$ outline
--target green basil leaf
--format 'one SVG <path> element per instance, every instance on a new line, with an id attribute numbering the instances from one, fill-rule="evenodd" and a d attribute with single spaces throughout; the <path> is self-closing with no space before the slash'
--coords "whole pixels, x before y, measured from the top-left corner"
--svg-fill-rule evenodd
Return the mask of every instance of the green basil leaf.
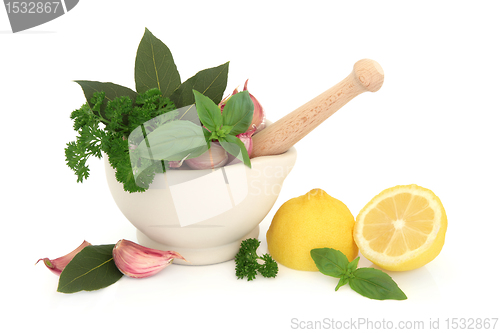
<path id="1" fill-rule="evenodd" d="M 340 251 L 334 249 L 328 248 L 318 248 L 310 251 L 311 256 L 320 272 L 326 275 L 338 278 L 344 276 L 348 268 L 349 262 L 346 256 Z"/>
<path id="2" fill-rule="evenodd" d="M 222 125 L 221 132 L 226 135 L 230 133 L 233 127 L 234 126 L 230 126 L 224 125 L 223 127 Z"/>
<path id="3" fill-rule="evenodd" d="M 63 270 L 60 276 L 57 291 L 63 293 L 73 293 L 84 290 L 89 291 L 100 289 L 108 286 L 119 280 L 123 275 L 118 269 L 114 263 L 112 251 L 114 247 L 114 244 L 107 245 L 87 246 L 74 257 Z"/>
<path id="4" fill-rule="evenodd" d="M 353 272 L 354 277 L 349 280 L 349 284 L 352 289 L 362 295 L 371 299 L 383 300 L 387 299 L 404 300 L 408 298 L 404 293 L 392 279 L 388 274 L 380 270 L 372 268 L 360 268 Z"/>
<path id="5" fill-rule="evenodd" d="M 195 96 L 196 109 L 198 113 L 199 119 L 208 130 L 213 132 L 221 128 L 223 123 L 221 111 L 219 107 L 209 98 L 203 95 L 197 91 L 193 89 L 194 98 Z"/>
<path id="6" fill-rule="evenodd" d="M 204 132 L 202 127 L 186 120 L 174 120 L 160 126 L 147 135 L 145 139 L 141 142 L 137 148 L 139 157 L 154 160 L 158 160 L 177 161 L 182 159 L 190 153 L 189 158 L 193 158 L 202 155 L 208 148 Z"/>
<path id="7" fill-rule="evenodd" d="M 211 132 L 207 130 L 207 129 L 203 127 L 203 131 L 205 138 L 205 139 L 207 143 L 207 149 L 210 149 L 211 139 L 210 140 L 211 134 Z"/>
<path id="8" fill-rule="evenodd" d="M 338 283 L 335 289 L 335 291 L 338 291 L 339 288 L 345 285 L 349 282 L 349 277 L 345 275 L 340 278 Z"/>
<path id="9" fill-rule="evenodd" d="M 219 66 L 203 70 L 195 74 L 195 75 L 184 82 L 168 97 L 173 101 L 176 107 L 180 108 L 195 103 L 194 95 L 192 91 L 196 90 L 211 99 L 216 104 L 220 103 L 227 85 L 229 62 L 227 62 Z"/>
<path id="10" fill-rule="evenodd" d="M 152 88 L 158 88 L 164 97 L 168 97 L 178 88 L 181 83 L 181 79 L 169 48 L 160 40 L 155 37 L 147 28 L 138 47 L 135 63 L 135 77 L 136 89 L 138 93 L 143 93 Z M 176 104 L 176 107 L 181 107 Z"/>
<path id="11" fill-rule="evenodd" d="M 86 99 L 91 108 L 95 107 L 91 100 L 95 92 L 105 92 L 105 97 L 100 109 L 101 115 L 106 119 L 104 112 L 108 102 L 113 100 L 118 97 L 127 96 L 134 102 L 137 96 L 137 93 L 130 89 L 126 87 L 115 84 L 110 82 L 88 81 L 82 80 L 74 81 L 79 84 L 83 91 Z"/>
<path id="12" fill-rule="evenodd" d="M 250 97 L 248 91 L 242 91 L 230 97 L 226 103 L 224 107 L 222 116 L 224 125 L 233 127 L 229 133 L 229 134 L 233 135 L 237 135 L 246 132 L 250 125 L 253 117 L 254 106 L 253 102 Z"/>
<path id="13" fill-rule="evenodd" d="M 356 258 L 348 264 L 347 269 L 350 272 L 354 272 L 357 268 L 358 263 L 360 259 L 360 257 L 358 257 Z"/>
<path id="14" fill-rule="evenodd" d="M 247 149 L 244 144 L 240 139 L 233 135 L 228 134 L 223 138 L 219 138 L 219 142 L 224 149 L 230 154 L 243 161 L 245 165 L 251 168 L 251 164 Z"/>

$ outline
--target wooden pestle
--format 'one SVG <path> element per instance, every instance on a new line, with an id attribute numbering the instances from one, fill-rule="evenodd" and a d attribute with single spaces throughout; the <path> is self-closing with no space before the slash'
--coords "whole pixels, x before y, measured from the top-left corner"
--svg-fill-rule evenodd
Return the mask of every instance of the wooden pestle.
<path id="1" fill-rule="evenodd" d="M 325 120 L 356 96 L 366 91 L 377 92 L 381 87 L 384 80 L 384 73 L 382 67 L 375 61 L 368 59 L 364 59 L 355 63 L 353 70 L 350 75 L 334 86 L 300 107 L 259 132 L 253 136 L 253 149 L 250 157 L 274 155 L 281 154 L 285 152 Z"/>

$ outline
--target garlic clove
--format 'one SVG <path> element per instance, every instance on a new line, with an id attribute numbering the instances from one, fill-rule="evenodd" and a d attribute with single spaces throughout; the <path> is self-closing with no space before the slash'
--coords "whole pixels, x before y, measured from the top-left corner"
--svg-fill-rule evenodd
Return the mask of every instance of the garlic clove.
<path id="1" fill-rule="evenodd" d="M 40 261 L 43 261 L 47 268 L 57 275 L 60 275 L 62 271 L 66 266 L 75 256 L 78 253 L 84 248 L 87 246 L 91 245 L 90 243 L 84 240 L 80 246 L 71 252 L 66 255 L 56 259 L 42 258 L 37 261 L 36 264 Z"/>
<path id="2" fill-rule="evenodd" d="M 168 162 L 169 168 L 173 169 L 180 168 L 182 166 L 183 162 L 182 160 L 180 161 L 170 161 Z"/>
<path id="3" fill-rule="evenodd" d="M 182 167 L 184 161 L 188 158 L 190 154 L 187 154 L 182 160 L 178 161 L 170 161 L 168 162 L 169 168 L 174 169 L 178 169 L 178 168 Z"/>
<path id="4" fill-rule="evenodd" d="M 247 131 L 236 136 L 244 143 L 249 155 L 251 155 L 252 150 L 253 146 L 252 136 L 257 132 L 257 128 L 256 125 L 252 125 L 252 128 Z"/>
<path id="5" fill-rule="evenodd" d="M 237 135 L 237 136 L 243 143 L 244 144 L 249 156 L 251 155 L 252 150 L 253 146 L 252 133 L 248 132 Z"/>
<path id="6" fill-rule="evenodd" d="M 195 158 L 185 160 L 185 162 L 191 169 L 200 170 L 222 167 L 227 163 L 228 159 L 228 155 L 225 149 L 221 147 L 218 142 L 212 142 L 210 149 L 201 155 Z"/>
<path id="7" fill-rule="evenodd" d="M 135 278 L 142 278 L 151 276 L 159 272 L 172 263 L 174 258 L 180 259 L 186 261 L 180 254 L 174 251 L 165 251 L 148 248 L 127 240 L 123 239 L 118 241 L 113 250 L 113 257 L 116 267 L 125 275 Z"/>

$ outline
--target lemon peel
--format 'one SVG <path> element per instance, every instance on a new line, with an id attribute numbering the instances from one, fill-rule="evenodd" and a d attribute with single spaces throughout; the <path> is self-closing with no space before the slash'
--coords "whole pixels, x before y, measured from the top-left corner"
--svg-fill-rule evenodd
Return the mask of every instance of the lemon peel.
<path id="1" fill-rule="evenodd" d="M 308 271 L 319 271 L 309 253 L 313 249 L 327 247 L 336 249 L 344 253 L 350 262 L 356 258 L 359 252 L 353 237 L 354 217 L 345 204 L 329 195 L 321 189 L 314 189 L 303 195 L 289 200 L 280 207 L 274 216 L 266 236 L 269 252 L 274 259 L 281 264 L 292 269 Z"/>

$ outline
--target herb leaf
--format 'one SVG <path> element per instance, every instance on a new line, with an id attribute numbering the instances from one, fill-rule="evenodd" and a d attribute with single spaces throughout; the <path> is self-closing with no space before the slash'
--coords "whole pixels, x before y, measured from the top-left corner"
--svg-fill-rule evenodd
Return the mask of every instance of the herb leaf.
<path id="1" fill-rule="evenodd" d="M 99 122 L 105 119 L 96 116 L 95 111 L 94 113 L 87 102 L 79 109 L 73 111 L 70 118 L 74 121 L 74 128 L 78 133 L 77 140 L 68 143 L 65 150 L 66 162 L 68 166 L 72 169 L 77 176 L 77 182 L 81 182 L 89 176 L 89 169 L 87 161 L 90 156 L 94 156 L 98 158 L 102 158 L 101 143 L 106 134 L 105 131 L 99 128 Z M 96 99 L 92 99 L 97 103 L 101 103 L 105 94 L 96 94 Z"/>
<path id="2" fill-rule="evenodd" d="M 203 124 L 209 131 L 214 132 L 220 129 L 223 123 L 223 119 L 220 108 L 209 98 L 203 95 L 194 89 L 193 92 L 196 104 L 196 108 L 200 120 Z"/>
<path id="3" fill-rule="evenodd" d="M 346 256 L 340 251 L 334 249 L 326 248 L 318 248 L 310 251 L 311 256 L 314 261 L 320 272 L 326 275 L 338 278 L 340 278 L 346 273 L 348 268 L 349 262 Z"/>
<path id="4" fill-rule="evenodd" d="M 100 158 L 106 153 L 110 164 L 116 171 L 116 180 L 123 184 L 124 191 L 133 192 L 144 192 L 153 181 L 155 172 L 163 172 L 161 163 L 154 166 L 143 164 L 142 170 L 133 170 L 127 137 L 129 136 L 131 128 L 135 128 L 146 120 L 156 116 L 151 122 L 154 127 L 159 123 L 167 122 L 179 114 L 174 111 L 175 107 L 169 99 L 162 97 L 158 89 L 153 89 L 141 94 L 137 94 L 135 107 L 129 96 L 117 97 L 107 103 L 104 111 L 100 111 L 102 105 L 106 98 L 105 92 L 94 93 L 91 100 L 95 107 L 91 108 L 87 102 L 79 109 L 72 112 L 71 117 L 74 121 L 74 128 L 78 133 L 76 140 L 68 143 L 65 152 L 67 165 L 77 174 L 77 181 L 81 182 L 89 176 L 89 168 L 86 162 L 91 155 Z M 131 146 L 140 144 L 132 139 Z M 105 124 L 105 129 L 100 129 L 100 123 Z"/>
<path id="5" fill-rule="evenodd" d="M 226 126 L 233 126 L 229 134 L 236 135 L 243 133 L 247 130 L 251 123 L 253 117 L 254 105 L 249 95 L 248 91 L 242 91 L 230 97 L 226 104 L 222 115 L 223 119 L 223 124 Z"/>
<path id="6" fill-rule="evenodd" d="M 279 269 L 276 261 L 267 253 L 259 257 L 256 252 L 260 244 L 259 240 L 255 238 L 250 238 L 242 241 L 238 252 L 235 257 L 235 264 L 236 262 L 235 272 L 238 279 L 242 279 L 246 277 L 248 281 L 255 280 L 258 271 L 263 276 L 268 278 L 271 277 L 276 277 Z M 259 261 L 259 259 L 265 262 L 262 265 Z"/>
<path id="7" fill-rule="evenodd" d="M 233 135 L 228 134 L 225 137 L 219 138 L 219 142 L 224 149 L 230 154 L 243 161 L 245 165 L 251 168 L 251 164 L 247 149 L 244 144 L 240 139 Z"/>
<path id="8" fill-rule="evenodd" d="M 338 291 L 339 288 L 345 285 L 349 282 L 349 277 L 345 275 L 343 275 L 339 280 L 339 281 L 335 289 L 335 291 Z"/>
<path id="9" fill-rule="evenodd" d="M 118 269 L 114 262 L 112 252 L 114 244 L 107 245 L 87 246 L 74 257 L 63 270 L 60 276 L 57 291 L 63 293 L 72 293 L 84 290 L 90 291 L 100 289 L 108 286 L 119 280 L 123 275 Z"/>
<path id="10" fill-rule="evenodd" d="M 171 53 L 169 49 L 162 41 L 158 39 L 146 28 L 144 34 L 138 47 L 135 63 L 135 77 L 136 89 L 139 94 L 153 88 L 158 88 L 164 97 L 169 97 L 178 87 L 182 83 Z"/>
<path id="11" fill-rule="evenodd" d="M 220 103 L 227 85 L 227 81 L 229 65 L 229 61 L 217 67 L 210 68 L 200 71 L 180 85 L 171 95 L 167 95 L 173 102 L 179 108 L 195 103 L 194 95 L 192 91 L 196 90 L 211 99 L 216 104 Z"/>
<path id="12" fill-rule="evenodd" d="M 349 279 L 349 284 L 351 289 L 368 298 L 380 300 L 388 299 L 403 300 L 407 299 L 407 297 L 404 293 L 386 272 L 372 268 L 360 268 L 353 272 L 354 278 Z"/>
<path id="13" fill-rule="evenodd" d="M 388 299 L 403 300 L 408 298 L 404 293 L 392 279 L 389 275 L 382 271 L 372 268 L 357 268 L 359 257 L 350 262 L 342 252 L 331 248 L 318 248 L 310 251 L 311 256 L 321 273 L 335 277 L 340 278 L 335 290 L 336 291 L 341 287 L 349 283 L 351 289 L 368 298 L 380 300 Z"/>
<path id="14" fill-rule="evenodd" d="M 191 154 L 188 158 L 193 158 L 199 156 L 208 149 L 204 132 L 202 127 L 186 120 L 173 120 L 162 125 L 146 136 L 146 139 L 141 142 L 137 148 L 137 150 L 141 158 L 160 160 L 174 161 L 183 159 L 186 155 Z"/>
<path id="15" fill-rule="evenodd" d="M 354 272 L 357 268 L 358 263 L 360 259 L 360 257 L 358 257 L 356 258 L 348 264 L 347 269 L 348 272 Z"/>
<path id="16" fill-rule="evenodd" d="M 243 161 L 246 166 L 251 167 L 251 164 L 247 149 L 241 140 L 232 133 L 240 133 L 246 131 L 253 117 L 253 103 L 250 98 L 248 92 L 241 94 L 240 93 L 233 95 L 230 99 L 236 98 L 231 105 L 226 104 L 224 111 L 226 118 L 222 115 L 219 107 L 209 98 L 203 95 L 194 89 L 192 94 L 195 96 L 197 112 L 200 120 L 206 128 L 211 131 L 209 136 L 205 131 L 205 135 L 208 146 L 211 140 L 218 140 L 222 147 L 230 154 Z M 232 113 L 236 116 L 228 116 L 227 113 Z M 248 100 L 251 106 L 247 105 L 246 100 Z M 228 120 L 228 124 L 224 123 Z"/>
<path id="17" fill-rule="evenodd" d="M 83 91 L 86 99 L 90 107 L 94 110 L 95 103 L 91 102 L 95 93 L 105 92 L 105 97 L 100 106 L 100 109 L 95 111 L 99 111 L 105 119 L 105 115 L 104 111 L 106 107 L 108 102 L 118 97 L 126 96 L 130 97 L 131 101 L 134 102 L 137 95 L 137 93 L 130 89 L 126 87 L 109 82 L 89 81 L 84 80 L 74 81 L 79 84 Z"/>

